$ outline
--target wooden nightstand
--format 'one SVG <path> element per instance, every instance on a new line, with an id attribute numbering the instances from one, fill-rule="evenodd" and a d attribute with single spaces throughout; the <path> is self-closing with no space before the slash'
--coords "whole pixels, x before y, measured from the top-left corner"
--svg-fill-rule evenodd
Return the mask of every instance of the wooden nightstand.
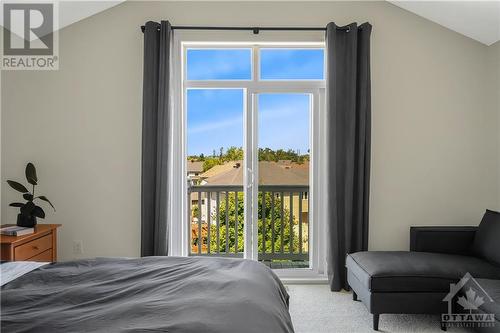
<path id="1" fill-rule="evenodd" d="M 39 224 L 35 226 L 35 231 L 33 234 L 15 237 L 16 236 L 10 236 L 0 235 L 1 251 L 1 260 L 12 261 L 42 261 L 55 262 L 57 259 L 57 228 L 61 226 L 60 224 Z M 3 227 L 8 225 L 2 225 Z"/>

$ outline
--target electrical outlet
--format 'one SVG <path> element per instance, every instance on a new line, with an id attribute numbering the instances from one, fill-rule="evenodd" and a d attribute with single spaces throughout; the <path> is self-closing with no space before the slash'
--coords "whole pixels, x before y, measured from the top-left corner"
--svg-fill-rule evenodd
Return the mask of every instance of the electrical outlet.
<path id="1" fill-rule="evenodd" d="M 83 241 L 81 240 L 74 240 L 73 243 L 73 254 L 82 254 L 83 252 Z"/>

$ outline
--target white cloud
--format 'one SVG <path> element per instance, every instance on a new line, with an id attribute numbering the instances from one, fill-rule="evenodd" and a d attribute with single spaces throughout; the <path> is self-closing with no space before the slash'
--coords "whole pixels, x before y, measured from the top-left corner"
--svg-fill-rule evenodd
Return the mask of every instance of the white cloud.
<path id="1" fill-rule="evenodd" d="M 201 133 L 213 131 L 236 126 L 237 124 L 242 126 L 243 120 L 242 115 L 237 117 L 231 118 L 223 120 L 212 121 L 197 125 L 189 127 L 188 130 L 188 135 Z"/>

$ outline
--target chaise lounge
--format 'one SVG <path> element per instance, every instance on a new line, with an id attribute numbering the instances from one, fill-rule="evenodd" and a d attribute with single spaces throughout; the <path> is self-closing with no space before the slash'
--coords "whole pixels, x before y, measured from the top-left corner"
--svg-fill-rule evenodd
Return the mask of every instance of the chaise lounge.
<path id="1" fill-rule="evenodd" d="M 493 311 L 499 329 L 500 307 L 499 299 L 500 261 L 500 213 L 487 210 L 479 227 L 412 227 L 410 231 L 410 251 L 369 251 L 349 254 L 346 261 L 348 282 L 353 292 L 353 299 L 362 301 L 373 316 L 373 329 L 378 330 L 380 314 L 440 314 L 447 313 L 447 303 L 442 301 L 450 291 L 450 284 L 457 282 L 468 273 L 484 283 L 491 293 L 494 303 L 483 311 Z"/>

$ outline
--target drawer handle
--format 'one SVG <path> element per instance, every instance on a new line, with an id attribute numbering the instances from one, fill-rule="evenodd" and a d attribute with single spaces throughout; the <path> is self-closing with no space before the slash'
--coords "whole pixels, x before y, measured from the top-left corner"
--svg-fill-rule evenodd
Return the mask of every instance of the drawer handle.
<path id="1" fill-rule="evenodd" d="M 38 246 L 33 246 L 34 251 L 35 250 L 38 250 Z"/>

